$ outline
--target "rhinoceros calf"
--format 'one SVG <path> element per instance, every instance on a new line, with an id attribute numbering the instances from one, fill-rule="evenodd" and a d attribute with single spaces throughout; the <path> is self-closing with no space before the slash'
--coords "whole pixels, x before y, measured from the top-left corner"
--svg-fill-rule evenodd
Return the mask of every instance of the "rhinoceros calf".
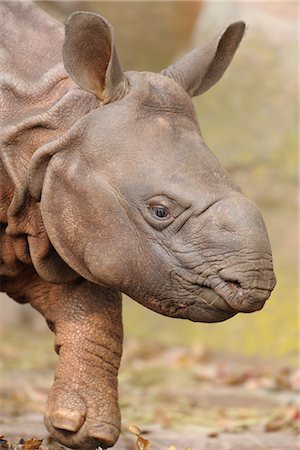
<path id="1" fill-rule="evenodd" d="M 0 54 L 1 115 L 0 160 L 1 182 L 1 272 L 2 290 L 19 303 L 28 302 L 43 315 L 56 335 L 56 348 L 59 358 L 54 384 L 49 395 L 45 419 L 48 430 L 59 442 L 73 448 L 92 449 L 99 445 L 106 448 L 114 445 L 120 433 L 120 417 L 117 399 L 117 375 L 122 349 L 121 292 L 125 293 L 143 305 L 161 314 L 202 322 L 223 321 L 238 313 L 260 310 L 275 285 L 270 246 L 263 220 L 256 206 L 244 196 L 203 141 L 191 99 L 207 90 L 219 80 L 229 64 L 243 36 L 245 27 L 243 22 L 232 23 L 225 30 L 160 73 L 122 71 L 115 48 L 112 26 L 103 18 L 93 13 L 75 12 L 67 21 L 66 28 L 27 1 L 17 2 L 1 1 Z"/>

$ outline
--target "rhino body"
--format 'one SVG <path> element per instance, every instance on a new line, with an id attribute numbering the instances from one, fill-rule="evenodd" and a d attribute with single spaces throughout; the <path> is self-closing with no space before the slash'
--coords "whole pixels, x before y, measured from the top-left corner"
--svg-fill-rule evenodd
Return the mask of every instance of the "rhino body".
<path id="1" fill-rule="evenodd" d="M 29 2 L 0 2 L 0 52 L 1 122 L 0 170 L 1 178 L 1 289 L 18 302 L 28 302 L 44 316 L 56 337 L 55 345 L 59 358 L 55 380 L 48 399 L 45 422 L 50 433 L 61 443 L 72 448 L 91 449 L 99 445 L 106 448 L 114 445 L 120 433 L 120 417 L 117 395 L 117 377 L 122 348 L 121 291 L 160 314 L 203 322 L 223 321 L 240 312 L 260 310 L 275 285 L 269 241 L 263 220 L 256 206 L 242 194 L 203 141 L 191 98 L 204 92 L 219 80 L 229 64 L 244 33 L 244 23 L 236 22 L 159 74 L 147 72 L 122 72 L 114 44 L 113 30 L 105 19 L 93 13 L 73 13 L 65 27 Z"/>

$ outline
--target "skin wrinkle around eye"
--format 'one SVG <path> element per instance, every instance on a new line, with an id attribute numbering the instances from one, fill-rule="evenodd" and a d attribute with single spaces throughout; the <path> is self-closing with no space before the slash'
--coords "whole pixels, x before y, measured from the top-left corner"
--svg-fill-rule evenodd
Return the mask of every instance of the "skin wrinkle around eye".
<path id="1" fill-rule="evenodd" d="M 189 216 L 185 218 L 187 219 L 183 221 L 177 229 L 174 225 L 175 230 L 176 228 L 176 233 L 178 233 L 182 228 L 185 224 L 191 217 L 196 218 L 201 215 L 205 214 L 210 208 L 211 207 L 220 200 L 220 198 L 216 198 L 208 204 L 205 205 L 196 209 L 192 207 L 191 203 L 190 206 L 186 208 L 186 210 L 180 215 L 182 215 L 188 211 L 189 211 Z M 171 229 L 167 230 L 168 231 L 172 231 L 172 227 L 167 227 Z"/>

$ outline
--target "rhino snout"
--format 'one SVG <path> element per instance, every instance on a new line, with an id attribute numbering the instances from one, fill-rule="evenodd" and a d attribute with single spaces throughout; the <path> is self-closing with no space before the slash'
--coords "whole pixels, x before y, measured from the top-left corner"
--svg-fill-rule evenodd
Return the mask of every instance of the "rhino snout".
<path id="1" fill-rule="evenodd" d="M 276 283 L 272 268 L 267 269 L 257 269 L 257 271 L 252 270 L 247 273 L 239 272 L 231 268 L 222 269 L 219 273 L 219 282 L 214 289 L 226 302 L 231 307 L 235 310 L 241 312 L 253 312 L 262 309 L 266 301 L 269 297 Z"/>
<path id="2" fill-rule="evenodd" d="M 237 194 L 232 196 L 226 200 L 221 202 L 216 211 L 220 221 L 222 228 L 234 230 L 230 232 L 221 232 L 221 241 L 223 237 L 226 246 L 237 252 L 236 255 L 228 259 L 225 263 L 225 267 L 218 271 L 219 284 L 216 290 L 229 305 L 236 310 L 242 312 L 253 312 L 261 309 L 273 290 L 276 282 L 273 267 L 271 251 L 269 240 L 263 219 L 256 205 L 241 194 Z"/>
<path id="3" fill-rule="evenodd" d="M 225 300 L 234 310 L 242 312 L 252 312 L 261 309 L 273 290 L 276 282 L 273 268 L 271 250 L 265 225 L 262 217 L 256 205 L 240 193 L 234 193 L 215 204 L 209 209 L 206 220 L 213 224 L 209 229 L 209 240 L 213 249 L 215 240 L 216 248 L 223 249 L 223 261 L 215 274 L 211 288 Z"/>
<path id="4" fill-rule="evenodd" d="M 234 192 L 226 197 L 214 203 L 200 215 L 191 217 L 180 231 L 179 236 L 184 235 L 181 240 L 184 244 L 176 242 L 177 246 L 173 244 L 173 248 L 177 259 L 185 271 L 183 277 L 186 290 L 200 293 L 198 303 L 207 309 L 210 305 L 210 312 L 214 315 L 219 314 L 219 310 L 225 311 L 231 314 L 239 312 L 253 312 L 261 309 L 273 290 L 276 282 L 273 267 L 271 250 L 265 225 L 262 216 L 255 205 L 240 193 Z M 189 247 L 184 243 L 189 240 L 189 236 L 194 236 Z"/>

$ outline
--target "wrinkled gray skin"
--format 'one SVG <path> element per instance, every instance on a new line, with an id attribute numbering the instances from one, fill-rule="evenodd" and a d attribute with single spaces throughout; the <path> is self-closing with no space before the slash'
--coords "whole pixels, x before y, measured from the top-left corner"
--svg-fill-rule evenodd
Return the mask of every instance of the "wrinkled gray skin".
<path id="1" fill-rule="evenodd" d="M 18 302 L 28 302 L 44 315 L 55 335 L 59 361 L 54 384 L 49 395 L 45 419 L 49 431 L 58 441 L 73 448 L 88 449 L 113 446 L 119 436 L 120 418 L 117 400 L 117 376 L 122 348 L 120 292 L 124 292 L 143 305 L 161 314 L 202 322 L 215 322 L 227 319 L 239 312 L 251 312 L 261 309 L 275 285 L 270 247 L 264 222 L 256 206 L 242 194 L 203 141 L 191 98 L 204 92 L 219 80 L 229 64 L 244 33 L 244 23 L 236 22 L 159 74 L 147 72 L 122 72 L 115 49 L 112 27 L 101 17 L 90 13 L 74 13 L 67 22 L 65 39 L 63 27 L 29 2 L 0 2 L 1 77 L 1 145 L 0 149 L 1 203 L 2 289 Z"/>

